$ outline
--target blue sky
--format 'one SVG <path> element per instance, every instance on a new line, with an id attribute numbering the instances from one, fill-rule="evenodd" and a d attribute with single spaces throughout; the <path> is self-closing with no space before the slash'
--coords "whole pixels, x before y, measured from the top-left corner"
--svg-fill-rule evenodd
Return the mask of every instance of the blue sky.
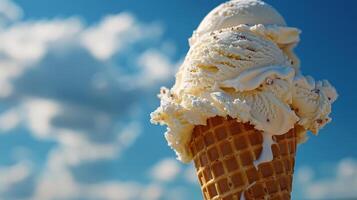
<path id="1" fill-rule="evenodd" d="M 201 199 L 201 194 L 191 166 L 179 163 L 167 145 L 163 135 L 166 128 L 150 125 L 149 114 L 160 104 L 156 96 L 161 85 L 169 86 L 173 84 L 175 71 L 188 50 L 187 40 L 204 16 L 223 0 L 174 0 L 170 1 L 158 0 L 147 1 L 143 0 L 0 0 L 0 199 L 58 199 L 62 200 L 83 199 L 164 200 Z M 301 41 L 296 50 L 302 62 L 303 73 L 319 79 L 328 79 L 336 87 L 340 97 L 333 106 L 333 122 L 321 131 L 318 137 L 311 136 L 309 141 L 299 147 L 294 184 L 294 199 L 357 198 L 357 170 L 356 131 L 354 124 L 357 118 L 354 114 L 357 99 L 355 77 L 357 63 L 355 53 L 357 29 L 355 25 L 357 1 L 346 0 L 341 3 L 327 0 L 301 1 L 268 0 L 280 11 L 290 26 L 299 27 L 302 31 Z"/>

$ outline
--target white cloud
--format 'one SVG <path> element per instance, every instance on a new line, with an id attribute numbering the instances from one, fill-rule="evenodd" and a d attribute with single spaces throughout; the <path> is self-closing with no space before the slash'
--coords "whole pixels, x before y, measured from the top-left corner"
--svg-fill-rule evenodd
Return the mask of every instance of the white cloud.
<path id="1" fill-rule="evenodd" d="M 138 69 L 135 69 L 137 73 L 131 74 L 127 74 L 120 77 L 119 82 L 120 84 L 125 85 L 127 89 L 143 88 L 145 90 L 151 88 L 159 83 L 165 82 L 169 80 L 174 78 L 174 74 L 177 69 L 179 65 L 180 61 L 176 62 L 172 62 L 163 51 L 155 49 L 148 49 L 136 58 L 135 58 Z"/>
<path id="2" fill-rule="evenodd" d="M 16 184 L 26 179 L 30 175 L 31 171 L 31 167 L 29 163 L 27 162 L 20 162 L 16 164 L 8 167 L 1 167 L 0 170 L 0 178 L 1 176 L 0 183 L 0 193 L 6 191 Z"/>
<path id="3" fill-rule="evenodd" d="M 140 133 L 140 124 L 133 122 L 131 124 L 127 124 L 127 127 L 122 130 L 114 140 L 110 143 L 101 144 L 90 141 L 82 134 L 69 130 L 58 130 L 56 134 L 58 138 L 57 140 L 60 145 L 52 154 L 49 159 L 50 164 L 57 165 L 62 164 L 70 166 L 75 166 L 80 164 L 84 162 L 105 159 L 112 159 L 118 156 L 135 142 L 138 137 Z"/>
<path id="4" fill-rule="evenodd" d="M 34 194 L 31 199 L 35 200 L 40 199 L 70 199 L 83 198 L 91 200 L 91 199 L 116 200 L 157 200 L 161 198 L 165 191 L 162 185 L 155 183 L 143 184 L 138 182 L 132 181 L 123 182 L 119 181 L 103 181 L 90 184 L 86 183 L 81 183 L 75 180 L 72 175 L 69 167 L 74 164 L 76 164 L 76 158 L 69 154 L 75 154 L 76 151 L 68 151 L 68 154 L 64 154 L 63 149 L 55 149 L 49 156 L 45 169 L 39 180 Z M 88 151 L 88 149 L 83 149 L 81 147 L 80 151 Z"/>
<path id="5" fill-rule="evenodd" d="M 56 141 L 58 145 L 58 147 L 52 151 L 49 157 L 49 164 L 54 166 L 59 165 L 77 165 L 85 161 L 89 161 L 101 159 L 110 159 L 120 155 L 120 153 L 131 146 L 136 140 L 139 137 L 141 130 L 140 124 L 136 122 L 131 122 L 125 125 L 112 141 L 109 143 L 97 143 L 89 139 L 85 133 L 67 128 L 53 126 L 52 119 L 63 109 L 62 105 L 55 101 L 44 99 L 28 99 L 20 106 L 18 111 L 11 110 L 5 114 L 3 121 L 13 123 L 12 121 L 18 122 L 19 113 L 20 113 L 26 125 L 34 136 L 39 139 L 48 139 Z M 0 119 L 0 126 L 1 124 L 1 117 Z"/>
<path id="6" fill-rule="evenodd" d="M 118 182 L 120 181 L 110 182 L 111 181 L 106 182 L 91 184 L 81 184 L 77 183 L 72 179 L 68 175 L 66 178 L 65 174 L 61 174 L 62 176 L 55 179 L 59 178 L 61 182 L 51 180 L 53 181 L 42 182 L 32 199 L 34 200 L 41 199 L 69 199 L 84 198 L 90 200 L 102 199 L 103 200 L 159 200 L 164 192 L 162 187 L 158 185 L 152 184 L 145 185 L 135 182 Z M 58 184 L 61 184 L 61 187 L 58 187 Z"/>
<path id="7" fill-rule="evenodd" d="M 332 199 L 357 198 L 357 161 L 353 159 L 347 158 L 338 162 L 334 168 L 332 177 L 316 178 L 315 171 L 308 167 L 304 167 L 298 170 L 297 175 L 298 184 L 301 188 L 303 192 L 304 198 L 311 199 Z"/>
<path id="8" fill-rule="evenodd" d="M 2 45 L 0 47 L 0 52 L 9 58 L 9 59 L 14 60 L 19 63 L 24 63 L 33 62 L 37 61 L 43 57 L 47 51 L 50 44 L 54 42 L 59 43 L 72 38 L 76 37 L 76 34 L 80 32 L 82 28 L 82 24 L 80 20 L 76 18 L 69 18 L 67 19 L 62 19 L 48 20 L 36 21 L 22 22 L 16 23 L 10 26 L 5 29 L 0 30 L 0 41 Z"/>
<path id="9" fill-rule="evenodd" d="M 60 109 L 60 104 L 52 100 L 41 98 L 28 98 L 22 101 L 19 105 L 13 108 L 8 110 L 0 115 L 0 129 L 4 133 L 16 127 L 21 123 L 25 125 L 31 132 L 34 136 L 40 139 L 49 139 L 53 135 L 54 129 L 51 124 L 51 120 L 57 115 Z"/>
<path id="10" fill-rule="evenodd" d="M 6 60 L 0 59 L 0 83 L 1 87 L 0 94 L 0 98 L 3 98 L 8 96 L 13 93 L 13 86 L 11 82 L 11 79 L 18 76 L 23 70 L 22 68 L 17 65 L 16 61 L 8 59 L 9 60 Z M 1 50 L 0 52 L 1 54 Z"/>
<path id="11" fill-rule="evenodd" d="M 49 165 L 54 167 L 58 165 L 72 166 L 76 166 L 86 161 L 91 161 L 96 160 L 113 158 L 116 154 L 116 148 L 111 145 L 97 145 L 99 144 L 89 142 L 87 139 L 78 133 L 66 131 L 68 133 L 61 133 L 59 141 L 60 146 L 52 151 L 49 158 Z"/>
<path id="12" fill-rule="evenodd" d="M 22 17 L 23 13 L 22 9 L 20 7 L 10 0 L 0 0 L 0 22 L 3 23 L 14 21 L 19 19 Z"/>
<path id="13" fill-rule="evenodd" d="M 69 168 L 91 161 L 96 161 L 104 159 L 112 159 L 120 154 L 134 142 L 139 135 L 140 131 L 140 126 L 136 123 L 131 123 L 117 136 L 116 140 L 109 144 L 98 144 L 90 141 L 80 133 L 77 133 L 70 130 L 56 130 L 56 134 L 58 143 L 58 147 L 52 150 L 48 157 L 46 166 L 43 173 L 39 178 L 35 193 L 32 199 L 69 199 L 78 198 L 114 200 L 115 199 L 132 200 L 136 199 L 139 190 L 144 190 L 143 186 L 136 186 L 135 184 L 114 182 L 107 182 L 89 185 L 77 182 L 74 178 Z"/>
<path id="14" fill-rule="evenodd" d="M 61 165 L 58 166 L 54 166 L 51 168 L 45 168 L 45 170 L 40 176 L 37 184 L 32 198 L 30 198 L 34 200 L 39 199 L 48 199 L 48 200 L 57 198 L 60 199 L 66 199 L 75 198 L 78 194 L 78 186 L 74 179 L 69 170 Z"/>
<path id="15" fill-rule="evenodd" d="M 298 182 L 303 183 L 307 183 L 312 180 L 313 176 L 314 176 L 314 172 L 310 167 L 304 166 L 305 167 L 301 167 L 297 172 L 297 173 L 296 177 Z"/>
<path id="16" fill-rule="evenodd" d="M 149 84 L 150 85 L 153 83 L 162 81 L 166 80 L 170 77 L 174 77 L 173 76 L 175 69 L 173 66 L 175 66 L 164 54 L 156 50 L 154 50 L 150 49 L 145 52 L 138 58 L 138 63 L 140 67 L 141 65 L 143 69 L 141 73 L 142 74 L 138 74 L 144 79 L 137 79 L 143 83 L 141 84 L 145 85 Z"/>
<path id="17" fill-rule="evenodd" d="M 5 132 L 14 128 L 19 125 L 20 121 L 21 121 L 21 117 L 17 110 L 13 109 L 14 110 L 9 110 L 6 112 L 1 114 L 0 117 L 0 128 L 1 132 L 0 133 L 5 133 Z"/>
<path id="18" fill-rule="evenodd" d="M 135 199 L 141 191 L 141 186 L 135 183 L 122 183 L 114 182 L 112 183 L 108 182 L 110 183 L 104 183 L 90 186 L 88 192 L 89 192 L 92 199 L 105 199 L 116 200 L 116 199 L 120 200 Z"/>
<path id="19" fill-rule="evenodd" d="M 108 16 L 102 20 L 99 24 L 89 28 L 83 32 L 82 43 L 97 59 L 104 60 L 108 59 L 112 56 L 117 52 L 122 50 L 126 48 L 133 43 L 138 41 L 144 38 L 149 38 L 155 36 L 160 35 L 162 31 L 160 26 L 147 26 L 145 27 L 138 23 L 132 15 L 128 13 L 120 13 L 122 14 Z"/>
<path id="20" fill-rule="evenodd" d="M 149 200 L 153 200 L 160 199 L 160 198 L 163 194 L 164 193 L 164 189 L 160 185 L 156 184 L 149 184 L 143 191 L 141 195 L 141 199 Z"/>
<path id="21" fill-rule="evenodd" d="M 196 173 L 196 171 L 193 165 L 194 164 L 189 164 L 191 165 L 187 167 L 184 173 L 184 177 L 186 181 L 192 184 L 198 184 L 198 179 Z"/>
<path id="22" fill-rule="evenodd" d="M 161 186 L 153 184 L 145 185 L 140 184 L 132 182 L 123 183 L 115 182 L 107 182 L 109 183 L 98 184 L 89 186 L 85 189 L 88 193 L 88 198 L 91 199 L 119 200 L 138 200 L 136 199 L 145 200 L 158 200 L 162 196 L 163 190 Z"/>
<path id="23" fill-rule="evenodd" d="M 159 181 L 170 182 L 168 181 L 173 181 L 176 177 L 181 171 L 181 167 L 179 161 L 176 160 L 171 158 L 166 158 L 164 159 L 163 159 L 153 166 L 153 167 L 150 172 L 151 177 L 155 180 Z"/>
<path id="24" fill-rule="evenodd" d="M 140 127 L 139 123 L 135 122 L 130 123 L 132 124 L 126 124 L 125 128 L 122 130 L 121 134 L 119 134 L 117 139 L 118 141 L 118 143 L 117 148 L 124 149 L 129 147 L 135 142 L 139 135 L 141 131 L 141 127 Z"/>
<path id="25" fill-rule="evenodd" d="M 24 112 L 22 113 L 26 118 L 26 122 L 28 126 L 31 131 L 36 137 L 40 138 L 44 138 L 49 136 L 49 135 L 52 131 L 51 121 L 56 114 L 58 113 L 59 109 L 60 106 L 55 102 L 50 100 L 44 99 L 31 99 L 29 100 L 25 100 L 22 106 L 21 105 L 21 109 L 22 107 Z"/>
<path id="26" fill-rule="evenodd" d="M 52 43 L 57 43 L 57 47 L 68 41 L 75 40 L 77 36 L 76 34 L 80 32 L 82 25 L 79 19 L 75 18 L 69 18 L 67 19 L 46 20 L 38 21 L 30 21 L 14 23 L 5 28 L 0 28 L 0 55 L 3 55 L 0 59 L 0 85 L 1 83 L 0 97 L 7 97 L 13 93 L 13 87 L 12 80 L 22 75 L 27 68 L 34 65 L 37 62 L 47 53 L 48 49 Z"/>
<path id="27" fill-rule="evenodd" d="M 183 187 L 174 187 L 176 188 L 171 188 L 164 194 L 163 199 L 168 200 L 179 200 L 190 199 L 195 199 L 193 198 L 192 198 L 192 194 L 188 193 L 188 191 Z"/>

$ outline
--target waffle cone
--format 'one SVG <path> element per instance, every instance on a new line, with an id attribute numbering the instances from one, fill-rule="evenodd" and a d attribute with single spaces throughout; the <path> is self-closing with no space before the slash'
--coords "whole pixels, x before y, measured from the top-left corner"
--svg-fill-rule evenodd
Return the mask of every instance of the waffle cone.
<path id="1" fill-rule="evenodd" d="M 244 199 L 248 200 L 255 199 L 265 199 L 284 200 L 291 199 L 292 183 L 295 160 L 297 137 L 295 129 L 291 129 L 288 133 L 278 136 L 272 136 L 275 142 L 272 146 L 273 157 L 272 161 L 259 164 L 256 169 L 253 161 L 258 159 L 262 151 L 263 138 L 262 133 L 247 123 L 241 123 L 231 118 L 215 117 L 207 120 L 207 126 L 195 126 L 189 146 L 192 152 L 197 175 L 200 183 L 202 192 L 205 200 L 235 200 Z"/>

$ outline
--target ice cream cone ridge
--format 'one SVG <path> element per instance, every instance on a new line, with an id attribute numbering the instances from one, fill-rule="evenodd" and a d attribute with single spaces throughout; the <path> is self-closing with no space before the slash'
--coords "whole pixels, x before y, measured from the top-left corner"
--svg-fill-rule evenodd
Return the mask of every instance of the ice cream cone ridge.
<path id="1" fill-rule="evenodd" d="M 297 144 L 297 136 L 293 128 L 288 133 L 278 136 L 273 136 L 274 143 L 271 147 L 273 155 L 273 161 L 261 163 L 255 168 L 254 161 L 258 159 L 263 149 L 263 139 L 262 132 L 257 130 L 251 125 L 247 123 L 239 123 L 236 119 L 220 117 L 214 117 L 207 120 L 207 125 L 203 125 L 195 126 L 189 146 L 192 153 L 197 175 L 200 183 L 202 192 L 205 200 L 216 200 L 263 199 L 286 200 L 291 199 L 292 184 Z"/>

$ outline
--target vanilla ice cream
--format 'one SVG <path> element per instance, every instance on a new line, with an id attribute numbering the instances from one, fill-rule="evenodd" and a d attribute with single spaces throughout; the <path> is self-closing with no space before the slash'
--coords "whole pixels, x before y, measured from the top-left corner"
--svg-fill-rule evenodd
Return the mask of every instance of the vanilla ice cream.
<path id="1" fill-rule="evenodd" d="M 300 30 L 292 27 L 287 27 L 285 21 L 277 11 L 269 5 L 259 0 L 233 0 L 219 6 L 207 15 L 195 32 L 190 40 L 191 47 L 185 59 L 176 76 L 176 83 L 171 89 L 163 88 L 160 93 L 161 105 L 151 115 L 152 122 L 168 126 L 165 135 L 169 145 L 176 151 L 179 161 L 188 162 L 193 158 L 188 146 L 194 126 L 199 125 L 205 125 L 208 118 L 216 116 L 229 116 L 236 119 L 240 122 L 248 122 L 263 132 L 263 151 L 260 158 L 255 163 L 256 165 L 271 160 L 273 156 L 270 147 L 273 142 L 272 136 L 285 134 L 297 124 L 304 128 L 301 133 L 301 142 L 307 130 L 317 133 L 320 128 L 330 121 L 331 104 L 336 100 L 337 94 L 334 88 L 326 81 L 314 81 L 311 77 L 302 75 L 299 68 L 299 62 L 292 49 L 299 41 Z"/>
<path id="2" fill-rule="evenodd" d="M 190 39 L 190 45 L 194 44 L 201 35 L 214 31 L 242 24 L 253 25 L 259 24 L 270 25 L 274 25 L 285 26 L 286 23 L 283 17 L 272 7 L 264 2 L 255 0 L 234 0 L 220 5 L 211 11 L 204 19 L 199 26 Z"/>

